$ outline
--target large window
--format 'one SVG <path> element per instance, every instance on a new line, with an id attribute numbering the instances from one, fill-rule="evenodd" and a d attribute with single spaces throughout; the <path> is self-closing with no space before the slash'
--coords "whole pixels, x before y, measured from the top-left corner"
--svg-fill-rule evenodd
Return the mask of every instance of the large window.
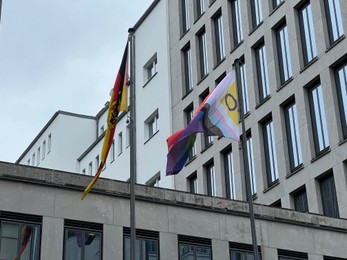
<path id="1" fill-rule="evenodd" d="M 189 192 L 194 193 L 198 193 L 198 181 L 196 171 L 195 173 L 188 177 Z"/>
<path id="2" fill-rule="evenodd" d="M 27 260 L 40 260 L 40 224 L 21 221 L 15 221 L 11 213 L 0 212 L 0 259 L 6 259 Z M 23 218 L 23 216 L 19 219 L 24 219 L 28 220 L 31 218 L 26 216 Z M 37 219 L 39 217 L 34 217 Z"/>
<path id="3" fill-rule="evenodd" d="M 102 260 L 102 224 L 89 223 L 65 220 L 65 225 L 64 248 L 64 260 Z"/>
<path id="4" fill-rule="evenodd" d="M 330 174 L 325 176 L 319 180 L 321 196 L 323 209 L 323 214 L 327 216 L 332 217 L 338 218 L 339 216 L 338 204 L 337 199 L 336 193 L 335 184 L 333 173 Z"/>
<path id="5" fill-rule="evenodd" d="M 310 105 L 311 117 L 313 132 L 315 151 L 317 155 L 324 150 L 329 147 L 329 143 L 327 126 L 325 112 L 324 102 L 323 97 L 322 88 L 320 84 L 319 84 L 309 90 L 309 97 Z"/>
<path id="6" fill-rule="evenodd" d="M 236 198 L 235 189 L 234 168 L 233 170 L 233 156 L 231 148 L 225 152 L 223 153 L 224 165 L 224 171 L 226 187 L 226 197 L 229 199 L 234 199 Z"/>
<path id="7" fill-rule="evenodd" d="M 206 175 L 207 191 L 207 195 L 212 196 L 216 196 L 216 179 L 215 168 L 213 162 L 211 162 L 205 166 Z"/>
<path id="8" fill-rule="evenodd" d="M 343 133 L 344 138 L 347 138 L 347 64 L 344 64 L 343 66 L 338 69 L 337 68 L 336 74 L 337 90 L 339 102 L 339 106 L 341 118 L 341 121 Z"/>
<path id="9" fill-rule="evenodd" d="M 256 189 L 256 180 L 254 163 L 253 148 L 253 143 L 251 135 L 247 136 L 246 144 L 247 148 L 247 155 L 249 171 L 251 186 L 251 191 L 252 195 L 256 194 L 257 190 Z"/>
<path id="10" fill-rule="evenodd" d="M 184 112 L 185 112 L 186 123 L 186 127 L 189 124 L 192 119 L 194 114 L 193 105 L 192 103 L 191 105 L 186 108 Z M 195 155 L 196 157 L 196 144 L 194 141 L 194 144 L 189 152 L 189 160 L 191 160 Z"/>
<path id="11" fill-rule="evenodd" d="M 239 243 L 229 242 L 230 254 L 230 260 L 254 260 L 254 257 L 253 246 L 248 244 L 243 244 Z M 258 259 L 261 259 L 261 251 L 259 246 L 258 248 L 259 255 Z"/>
<path id="12" fill-rule="evenodd" d="M 233 40 L 232 38 L 233 47 L 235 47 L 239 45 L 243 39 L 242 19 L 240 5 L 240 0 L 232 0 L 231 3 L 231 16 L 232 22 L 232 34 Z"/>
<path id="13" fill-rule="evenodd" d="M 284 0 L 272 0 L 273 8 L 274 9 L 278 7 Z"/>
<path id="14" fill-rule="evenodd" d="M 159 260 L 159 232 L 154 231 L 140 230 L 136 230 L 135 253 L 135 260 Z M 124 260 L 130 260 L 130 228 L 123 228 L 124 238 Z"/>
<path id="15" fill-rule="evenodd" d="M 208 239 L 192 237 L 189 237 L 180 235 L 178 236 L 179 252 L 179 260 L 212 260 L 212 252 L 211 241 Z"/>
<path id="16" fill-rule="evenodd" d="M 193 81 L 192 76 L 193 78 L 192 69 L 192 59 L 190 46 L 189 45 L 182 51 L 183 53 L 184 73 L 184 77 L 185 95 L 193 89 Z"/>
<path id="17" fill-rule="evenodd" d="M 279 67 L 280 79 L 281 85 L 285 83 L 292 75 L 292 69 L 290 53 L 289 45 L 288 32 L 287 25 L 285 24 L 276 30 L 277 48 L 279 63 Z"/>
<path id="18" fill-rule="evenodd" d="M 189 7 L 189 1 L 187 0 L 181 0 L 181 18 L 182 34 L 183 34 L 190 28 L 190 24 Z"/>
<path id="19" fill-rule="evenodd" d="M 278 249 L 278 260 L 307 260 L 308 258 L 308 257 L 307 253 L 305 253 L 293 251 Z"/>
<path id="20" fill-rule="evenodd" d="M 196 8 L 196 13 L 197 19 L 202 16 L 202 15 L 205 11 L 205 5 L 204 1 L 206 0 L 195 0 Z"/>
<path id="21" fill-rule="evenodd" d="M 203 134 L 203 146 L 202 144 L 203 149 L 205 149 L 209 147 L 212 144 L 213 140 L 213 136 L 209 135 L 207 135 Z M 200 104 L 208 97 L 209 93 L 209 89 L 207 89 L 199 96 L 200 102 Z"/>
<path id="22" fill-rule="evenodd" d="M 206 32 L 204 28 L 198 35 L 199 53 L 199 59 L 200 75 L 200 79 L 204 78 L 207 75 L 208 71 L 208 62 L 207 47 L 207 43 Z"/>
<path id="23" fill-rule="evenodd" d="M 343 28 L 341 11 L 340 0 L 324 0 L 326 12 L 327 21 L 329 34 L 330 44 L 332 44 L 333 43 L 343 35 Z"/>
<path id="24" fill-rule="evenodd" d="M 270 95 L 270 92 L 268 80 L 268 72 L 267 67 L 266 52 L 264 43 L 263 43 L 255 49 L 255 53 L 257 72 L 257 79 L 259 94 L 259 101 L 262 102 L 266 97 Z"/>
<path id="25" fill-rule="evenodd" d="M 288 146 L 289 154 L 290 166 L 291 172 L 292 172 L 299 167 L 303 163 L 302 154 L 300 136 L 299 130 L 298 119 L 296 104 L 293 102 L 284 108 L 287 137 Z"/>
<path id="26" fill-rule="evenodd" d="M 262 21 L 263 20 L 262 13 L 262 0 L 250 0 L 251 7 L 252 23 L 252 27 L 253 29 L 257 27 Z"/>
<path id="27" fill-rule="evenodd" d="M 277 157 L 276 153 L 275 140 L 273 123 L 272 119 L 270 119 L 263 123 L 262 128 L 263 129 L 264 147 L 265 158 L 268 186 L 271 186 L 278 178 L 278 174 Z"/>
<path id="28" fill-rule="evenodd" d="M 304 212 L 308 212 L 308 208 L 307 195 L 305 187 L 304 187 L 300 189 L 293 194 L 294 205 L 294 209 L 297 211 Z"/>
<path id="29" fill-rule="evenodd" d="M 240 66 L 240 76 L 239 74 L 240 80 L 242 91 L 243 111 L 244 115 L 245 114 L 249 112 L 249 108 L 248 91 L 248 87 L 246 73 L 246 67 L 245 63 L 242 63 Z"/>
<path id="30" fill-rule="evenodd" d="M 216 62 L 217 64 L 223 60 L 225 56 L 224 36 L 224 35 L 222 19 L 222 14 L 220 13 L 213 18 L 214 26 L 215 40 L 215 44 Z"/>

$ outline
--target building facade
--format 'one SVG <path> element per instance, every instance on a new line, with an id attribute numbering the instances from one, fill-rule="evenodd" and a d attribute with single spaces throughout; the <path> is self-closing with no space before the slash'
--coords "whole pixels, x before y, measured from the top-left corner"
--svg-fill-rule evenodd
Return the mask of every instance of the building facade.
<path id="1" fill-rule="evenodd" d="M 129 183 L 101 178 L 84 201 L 79 200 L 84 188 L 92 177 L 79 174 L 0 162 L 0 259 L 35 260 L 41 259 L 58 260 L 94 260 L 129 259 Z M 140 185 L 136 185 L 136 195 L 137 259 L 165 259 L 172 260 L 201 259 L 218 260 L 251 259 L 252 251 L 247 203 L 202 195 Z M 346 260 L 347 220 L 339 219 L 261 205 L 255 205 L 257 237 L 261 259 L 271 260 L 275 259 L 284 260 Z"/>
<path id="2" fill-rule="evenodd" d="M 194 112 L 207 95 L 233 67 L 236 58 L 241 60 L 239 76 L 243 93 L 242 97 L 246 130 L 246 142 L 253 199 L 258 203 L 341 218 L 347 218 L 346 200 L 347 196 L 346 164 L 347 154 L 346 133 L 347 41 L 344 34 L 347 29 L 347 2 L 342 0 L 320 0 L 316 1 L 294 0 L 262 1 L 220 0 L 169 1 L 169 18 L 172 103 L 173 132 L 188 125 Z M 239 200 L 246 200 L 242 152 L 239 143 L 222 138 L 201 136 L 197 138 L 189 160 L 181 173 L 175 176 L 175 189 Z"/>

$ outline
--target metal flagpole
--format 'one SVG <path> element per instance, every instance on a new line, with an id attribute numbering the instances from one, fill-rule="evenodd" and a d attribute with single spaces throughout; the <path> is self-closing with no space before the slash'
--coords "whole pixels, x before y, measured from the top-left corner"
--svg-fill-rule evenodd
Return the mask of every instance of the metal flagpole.
<path id="1" fill-rule="evenodd" d="M 130 109 L 130 167 L 130 260 L 135 260 L 135 247 L 136 235 L 135 212 L 135 193 L 136 171 L 136 139 L 135 106 L 136 99 L 135 90 L 135 52 L 134 29 L 130 27 L 128 31 L 129 35 L 128 37 L 130 46 Z"/>
<path id="2" fill-rule="evenodd" d="M 249 171 L 249 165 L 247 153 L 246 136 L 243 107 L 243 96 L 241 84 L 240 73 L 240 69 L 241 59 L 235 59 L 233 66 L 235 67 L 236 73 L 236 80 L 238 92 L 239 111 L 241 120 L 242 128 L 242 136 L 241 145 L 243 153 L 244 175 L 245 175 L 246 187 L 247 196 L 249 207 L 250 220 L 251 228 L 252 240 L 254 256 L 254 260 L 258 260 L 259 258 L 257 242 L 256 236 L 255 221 L 253 205 L 253 199 L 251 191 L 251 185 Z"/>

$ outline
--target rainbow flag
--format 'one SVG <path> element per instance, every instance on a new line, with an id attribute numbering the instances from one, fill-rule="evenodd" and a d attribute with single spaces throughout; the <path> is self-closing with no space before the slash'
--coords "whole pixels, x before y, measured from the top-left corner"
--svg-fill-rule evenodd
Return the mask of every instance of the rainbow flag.
<path id="1" fill-rule="evenodd" d="M 128 107 L 127 103 L 128 99 L 127 91 L 128 73 L 128 45 L 126 45 L 123 56 L 122 60 L 111 95 L 111 98 L 109 104 L 107 120 L 107 128 L 105 133 L 103 145 L 101 155 L 101 160 L 100 165 L 94 178 L 87 187 L 84 192 L 82 196 L 81 200 L 83 200 L 92 188 L 96 182 L 99 177 L 104 166 L 106 162 L 107 156 L 111 147 L 114 136 L 115 131 L 119 113 L 121 111 L 127 111 Z"/>
<path id="2" fill-rule="evenodd" d="M 203 102 L 195 113 L 194 117 L 185 129 L 182 129 L 176 132 L 167 139 L 168 151 L 167 160 L 166 175 L 171 175 L 179 173 L 189 157 L 189 150 L 193 147 L 196 137 L 196 133 L 204 133 L 205 135 L 225 137 L 236 141 L 240 140 L 237 93 L 236 78 L 234 70 L 232 70 L 217 86 Z"/>

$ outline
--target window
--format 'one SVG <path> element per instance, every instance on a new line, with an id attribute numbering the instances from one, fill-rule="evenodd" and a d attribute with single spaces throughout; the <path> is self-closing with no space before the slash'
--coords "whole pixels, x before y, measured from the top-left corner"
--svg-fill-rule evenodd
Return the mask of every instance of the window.
<path id="1" fill-rule="evenodd" d="M 110 158 L 111 162 L 110 160 L 111 164 L 115 159 L 115 151 L 114 140 L 113 140 L 111 145 L 110 152 Z"/>
<path id="2" fill-rule="evenodd" d="M 28 165 L 30 165 L 30 159 L 28 159 L 27 164 Z"/>
<path id="3" fill-rule="evenodd" d="M 230 260 L 254 260 L 253 245 L 238 243 L 233 242 L 229 242 L 230 254 Z M 258 247 L 258 255 L 259 255 L 258 259 L 261 259 L 261 249 L 262 248 Z"/>
<path id="4" fill-rule="evenodd" d="M 293 102 L 284 108 L 285 117 L 285 121 L 287 134 L 288 149 L 289 151 L 290 169 L 292 173 L 296 168 L 297 168 L 302 165 L 302 154 L 300 137 L 297 112 L 296 104 Z"/>
<path id="5" fill-rule="evenodd" d="M 332 44 L 343 35 L 342 15 L 341 14 L 340 0 L 324 0 L 326 13 L 327 21 L 329 36 L 330 44 Z"/>
<path id="6" fill-rule="evenodd" d="M 311 61 L 317 56 L 317 52 L 314 32 L 312 14 L 311 6 L 310 2 L 309 2 L 299 9 L 299 17 L 301 36 L 302 41 L 303 55 L 304 65 L 308 64 Z"/>
<path id="7" fill-rule="evenodd" d="M 219 13 L 213 18 L 214 27 L 215 41 L 215 48 L 216 60 L 216 64 L 220 63 L 224 58 L 225 56 L 224 37 L 223 27 L 222 20 L 222 15 L 223 14 Z"/>
<path id="8" fill-rule="evenodd" d="M 190 46 L 187 46 L 183 51 L 184 70 L 184 78 L 185 94 L 189 93 L 193 88 L 193 81 L 192 76 L 193 78 L 192 69 L 192 62 L 191 51 Z"/>
<path id="9" fill-rule="evenodd" d="M 224 171 L 226 187 L 226 197 L 229 199 L 234 199 L 236 198 L 235 189 L 234 168 L 233 170 L 233 156 L 231 148 L 230 149 L 229 149 L 223 154 L 224 164 Z"/>
<path id="10" fill-rule="evenodd" d="M 181 16 L 182 34 L 184 34 L 190 27 L 190 22 L 189 9 L 189 5 L 188 0 L 181 0 Z"/>
<path id="11" fill-rule="evenodd" d="M 256 189 L 256 184 L 255 169 L 254 164 L 253 147 L 253 143 L 251 135 L 249 135 L 246 140 L 247 152 L 248 164 L 250 177 L 251 187 L 251 191 L 252 195 L 256 194 L 257 190 Z"/>
<path id="12" fill-rule="evenodd" d="M 123 142 L 122 133 L 121 131 L 118 135 L 117 142 L 117 147 L 118 157 L 122 152 L 123 146 Z M 153 133 L 152 134 L 153 136 Z"/>
<path id="13" fill-rule="evenodd" d="M 276 30 L 277 47 L 278 57 L 279 66 L 280 80 L 281 85 L 283 85 L 292 75 L 291 61 L 288 37 L 288 31 L 286 23 Z"/>
<path id="14" fill-rule="evenodd" d="M 248 87 L 246 73 L 246 67 L 245 63 L 242 63 L 240 66 L 240 81 L 242 90 L 243 104 L 243 113 L 245 114 L 249 112 L 249 108 L 248 91 Z"/>
<path id="15" fill-rule="evenodd" d="M 277 156 L 276 154 L 275 139 L 274 134 L 273 123 L 272 119 L 269 120 L 265 122 L 264 122 L 262 126 L 264 142 L 264 148 L 265 156 L 266 170 L 267 176 L 268 186 L 271 186 L 278 178 Z"/>
<path id="16" fill-rule="evenodd" d="M 186 122 L 186 127 L 189 124 L 193 117 L 194 113 L 193 108 L 193 104 L 192 104 L 186 108 L 184 112 L 185 112 Z M 191 160 L 195 155 L 196 157 L 196 144 L 194 141 L 194 144 L 192 148 L 189 153 L 189 160 Z"/>
<path id="17" fill-rule="evenodd" d="M 273 8 L 274 9 L 278 7 L 284 0 L 272 0 Z"/>
<path id="18" fill-rule="evenodd" d="M 35 164 L 39 165 L 41 158 L 40 159 L 41 155 L 41 149 L 39 146 L 37 149 L 37 163 Z"/>
<path id="19" fill-rule="evenodd" d="M 135 259 L 140 260 L 159 260 L 159 232 L 153 231 L 142 230 L 136 229 L 135 254 Z M 124 260 L 130 260 L 130 228 L 123 228 L 124 240 Z"/>
<path id="20" fill-rule="evenodd" d="M 232 40 L 233 46 L 234 48 L 240 44 L 242 42 L 243 38 L 242 19 L 241 11 L 240 6 L 240 0 L 232 0 L 231 3 L 231 14 L 232 38 L 233 36 Z"/>
<path id="21" fill-rule="evenodd" d="M 251 8 L 252 24 L 252 28 L 255 29 L 261 23 L 263 19 L 262 14 L 262 3 L 261 5 L 262 0 L 250 0 Z"/>
<path id="22" fill-rule="evenodd" d="M 216 181 L 215 170 L 213 162 L 205 166 L 206 173 L 207 187 L 207 195 L 212 196 L 216 196 Z"/>
<path id="23" fill-rule="evenodd" d="M 49 153 L 51 150 L 51 144 L 52 138 L 50 133 L 48 136 L 48 142 L 47 147 L 48 145 L 47 149 L 47 153 Z"/>
<path id="24" fill-rule="evenodd" d="M 198 181 L 196 172 L 193 174 L 189 177 L 188 176 L 189 192 L 194 193 L 198 193 Z"/>
<path id="25" fill-rule="evenodd" d="M 156 74 L 157 70 L 157 55 L 155 54 L 146 64 L 144 67 L 145 73 L 145 80 L 148 81 Z"/>
<path id="26" fill-rule="evenodd" d="M 205 11 L 205 5 L 204 1 L 206 0 L 195 0 L 196 6 L 196 11 L 197 19 L 200 18 Z"/>
<path id="27" fill-rule="evenodd" d="M 200 259 L 207 260 L 212 260 L 212 253 L 211 240 L 209 239 L 193 237 L 184 236 L 182 235 L 178 235 L 179 255 L 179 260 L 202 260 Z"/>
<path id="28" fill-rule="evenodd" d="M 304 253 L 292 251 L 286 250 L 278 249 L 278 260 L 307 260 L 308 258 L 308 257 L 307 253 Z"/>
<path id="29" fill-rule="evenodd" d="M 35 152 L 32 156 L 32 166 L 35 166 L 36 158 Z"/>
<path id="30" fill-rule="evenodd" d="M 270 95 L 270 92 L 268 80 L 268 72 L 267 67 L 266 52 L 264 43 L 263 43 L 255 49 L 255 54 L 257 73 L 257 79 L 259 94 L 259 101 L 262 102 L 266 97 Z"/>
<path id="31" fill-rule="evenodd" d="M 147 139 L 151 138 L 158 130 L 159 132 L 158 124 L 158 120 L 159 116 L 158 111 L 157 109 L 145 122 L 147 135 Z"/>
<path id="32" fill-rule="evenodd" d="M 199 34 L 197 37 L 198 37 L 199 53 L 199 59 L 200 75 L 200 79 L 203 79 L 208 73 L 208 64 L 207 45 L 206 32 L 204 28 Z"/>
<path id="33" fill-rule="evenodd" d="M 126 147 L 129 147 L 130 145 L 130 125 L 127 125 L 126 128 Z"/>
<path id="34" fill-rule="evenodd" d="M 325 112 L 322 88 L 320 84 L 319 84 L 309 90 L 309 101 L 310 105 L 311 117 L 313 132 L 315 151 L 317 155 L 327 148 L 329 147 L 328 132 L 327 128 Z"/>
<path id="35" fill-rule="evenodd" d="M 323 214 L 327 216 L 332 217 L 338 218 L 339 217 L 339 213 L 337 199 L 336 193 L 335 184 L 333 173 L 332 173 L 325 176 L 319 180 L 321 196 L 323 209 Z"/>
<path id="36" fill-rule="evenodd" d="M 102 224 L 72 221 L 73 220 L 65 220 L 64 251 L 64 260 L 102 260 Z"/>
<path id="37" fill-rule="evenodd" d="M 152 177 L 146 182 L 146 185 L 152 187 L 159 187 L 160 185 L 159 186 L 160 178 L 160 172 L 159 172 Z"/>
<path id="38" fill-rule="evenodd" d="M 95 159 L 95 172 L 97 172 L 99 167 L 100 163 L 99 155 L 97 155 Z"/>
<path id="39" fill-rule="evenodd" d="M 25 215 L 6 212 L 0 212 L 0 259 L 32 260 L 40 260 L 40 225 L 43 219 L 36 216 Z M 15 220 L 17 215 L 19 220 L 17 221 Z M 36 220 L 32 223 L 31 220 Z M 27 221 L 20 221 L 24 219 Z"/>
<path id="40" fill-rule="evenodd" d="M 85 168 L 82 170 L 82 174 L 84 174 L 85 176 L 86 172 L 86 169 Z"/>
<path id="41" fill-rule="evenodd" d="M 91 161 L 88 166 L 88 175 L 92 176 L 93 172 L 93 166 Z"/>
<path id="42" fill-rule="evenodd" d="M 344 64 L 343 66 L 338 69 L 337 68 L 336 75 L 337 91 L 338 95 L 339 105 L 340 114 L 343 133 L 344 138 L 347 138 L 347 64 Z"/>
<path id="43" fill-rule="evenodd" d="M 207 148 L 212 144 L 213 140 L 213 136 L 203 134 L 203 146 L 202 144 L 203 149 L 206 149 Z M 200 104 L 203 103 L 208 96 L 209 94 L 209 89 L 205 90 L 199 97 L 200 101 Z"/>
<path id="44" fill-rule="evenodd" d="M 46 158 L 45 157 L 46 151 L 46 141 L 47 140 L 43 141 L 42 150 L 42 159 Z"/>
<path id="45" fill-rule="evenodd" d="M 308 208 L 307 195 L 305 187 L 303 187 L 293 194 L 294 204 L 294 209 L 297 211 L 304 212 L 308 212 Z"/>

